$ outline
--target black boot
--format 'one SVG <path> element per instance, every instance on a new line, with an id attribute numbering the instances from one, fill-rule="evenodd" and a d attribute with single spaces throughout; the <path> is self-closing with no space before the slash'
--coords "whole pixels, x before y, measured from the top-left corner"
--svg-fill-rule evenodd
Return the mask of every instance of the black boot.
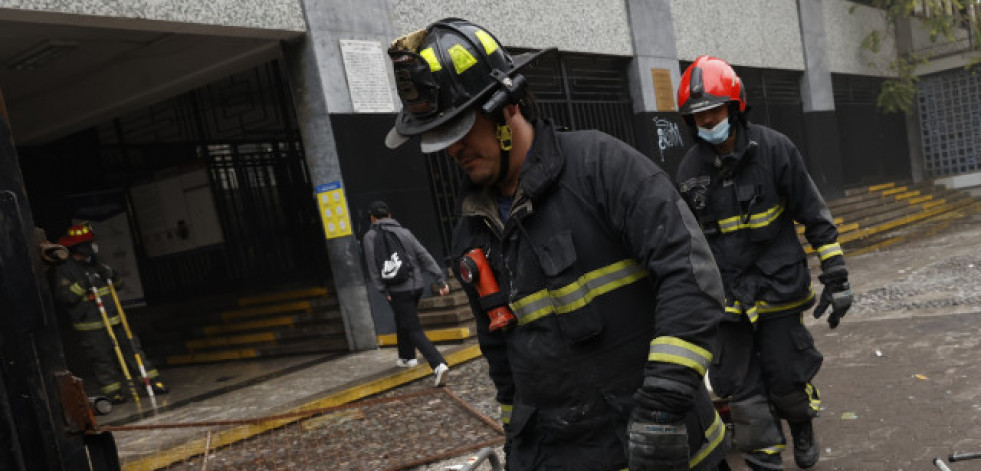
<path id="1" fill-rule="evenodd" d="M 819 459 L 819 447 L 813 432 L 812 420 L 807 422 L 795 423 L 789 424 L 794 444 L 794 459 L 798 467 L 805 469 L 813 467 Z"/>

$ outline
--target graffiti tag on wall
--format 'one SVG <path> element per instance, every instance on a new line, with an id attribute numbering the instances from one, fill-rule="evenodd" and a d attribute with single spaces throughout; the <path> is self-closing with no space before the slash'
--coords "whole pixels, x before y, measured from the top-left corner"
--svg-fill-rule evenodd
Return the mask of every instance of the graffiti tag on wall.
<path id="1" fill-rule="evenodd" d="M 677 123 L 667 120 L 655 117 L 653 119 L 657 131 L 658 141 L 658 147 L 662 163 L 665 161 L 665 151 L 676 147 L 680 148 L 685 146 Z"/>

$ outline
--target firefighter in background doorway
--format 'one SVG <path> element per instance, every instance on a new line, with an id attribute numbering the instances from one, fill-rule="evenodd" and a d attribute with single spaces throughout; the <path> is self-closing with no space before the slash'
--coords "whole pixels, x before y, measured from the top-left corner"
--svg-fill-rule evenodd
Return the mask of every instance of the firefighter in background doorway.
<path id="1" fill-rule="evenodd" d="M 682 193 L 697 218 L 718 264 L 726 292 L 726 316 L 720 326 L 716 359 L 708 371 L 711 384 L 718 396 L 730 397 L 734 449 L 742 452 L 751 469 L 782 469 L 781 453 L 786 443 L 780 420 L 788 421 L 794 444 L 794 460 L 800 468 L 810 468 L 817 462 L 819 451 L 811 421 L 818 413 L 820 401 L 817 389 L 811 382 L 824 361 L 803 321 L 803 312 L 816 303 L 806 257 L 797 236 L 795 220 L 805 225 L 805 237 L 817 253 L 823 273 L 818 277 L 824 286 L 814 317 L 819 317 L 830 307 L 829 326 L 835 328 L 850 306 L 852 299 L 843 253 L 837 241 L 838 232 L 826 204 L 806 170 L 799 152 L 787 137 L 764 126 L 749 123 L 746 118 L 747 105 L 742 81 L 726 61 L 708 56 L 701 56 L 683 73 L 677 99 L 684 119 L 694 132 L 696 143 L 680 164 L 677 179 Z"/>
<path id="2" fill-rule="evenodd" d="M 91 288 L 96 288 L 120 348 L 131 372 L 139 371 L 131 345 L 124 330 L 107 282 L 111 279 L 114 286 L 119 287 L 122 281 L 118 273 L 106 264 L 99 261 L 97 254 L 98 249 L 91 226 L 87 223 L 69 227 L 66 235 L 60 238 L 58 242 L 69 250 L 70 257 L 56 268 L 54 296 L 64 306 L 80 345 L 84 350 L 103 394 L 107 396 L 117 405 L 126 401 L 123 375 L 113 346 Z M 155 394 L 165 394 L 169 390 L 159 378 L 158 371 L 144 360 L 144 366 L 151 381 L 151 386 Z M 132 345 L 139 349 L 139 339 L 134 336 Z"/>

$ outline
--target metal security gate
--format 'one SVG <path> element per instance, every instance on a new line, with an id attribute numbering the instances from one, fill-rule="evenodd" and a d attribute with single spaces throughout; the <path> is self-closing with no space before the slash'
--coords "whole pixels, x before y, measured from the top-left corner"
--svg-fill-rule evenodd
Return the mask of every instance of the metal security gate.
<path id="1" fill-rule="evenodd" d="M 932 177 L 965 173 L 981 170 L 981 76 L 976 71 L 956 70 L 922 77 L 918 86 L 918 102 L 925 171 Z"/>
<path id="2" fill-rule="evenodd" d="M 98 128 L 101 161 L 118 177 L 115 186 L 126 188 L 168 173 L 189 168 L 205 168 L 223 237 L 221 244 L 151 258 L 142 249 L 138 223 L 133 223 L 134 240 L 147 302 L 170 300 L 229 290 L 243 291 L 257 287 L 324 280 L 329 277 L 326 250 L 300 143 L 300 138 L 283 72 L 277 62 L 271 62 L 123 117 Z M 141 216 L 130 211 L 135 220 Z"/>
<path id="3" fill-rule="evenodd" d="M 538 60 L 537 64 L 524 72 L 529 82 L 531 92 L 534 96 L 543 116 L 552 118 L 557 124 L 573 129 L 596 129 L 614 136 L 631 145 L 636 146 L 632 104 L 627 77 L 628 58 L 562 53 L 547 55 Z M 444 253 L 449 253 L 452 230 L 458 217 L 459 205 L 456 196 L 465 177 L 445 151 L 428 155 L 428 163 L 431 186 L 440 222 L 441 241 Z"/>

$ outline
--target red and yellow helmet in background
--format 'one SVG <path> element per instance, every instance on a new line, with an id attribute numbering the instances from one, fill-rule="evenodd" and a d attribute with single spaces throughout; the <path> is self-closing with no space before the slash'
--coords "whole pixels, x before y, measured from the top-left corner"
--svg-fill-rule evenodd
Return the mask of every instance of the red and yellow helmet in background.
<path id="1" fill-rule="evenodd" d="M 747 107 L 744 88 L 741 80 L 730 65 L 724 60 L 706 55 L 701 55 L 683 72 L 677 94 L 677 98 L 681 114 L 688 115 L 714 108 L 731 102 L 735 103 L 739 112 L 745 112 Z"/>
<path id="2" fill-rule="evenodd" d="M 59 238 L 58 243 L 66 248 L 70 248 L 74 246 L 86 242 L 91 242 L 94 238 L 94 234 L 90 223 L 87 222 L 71 226 L 67 231 L 66 235 Z"/>

